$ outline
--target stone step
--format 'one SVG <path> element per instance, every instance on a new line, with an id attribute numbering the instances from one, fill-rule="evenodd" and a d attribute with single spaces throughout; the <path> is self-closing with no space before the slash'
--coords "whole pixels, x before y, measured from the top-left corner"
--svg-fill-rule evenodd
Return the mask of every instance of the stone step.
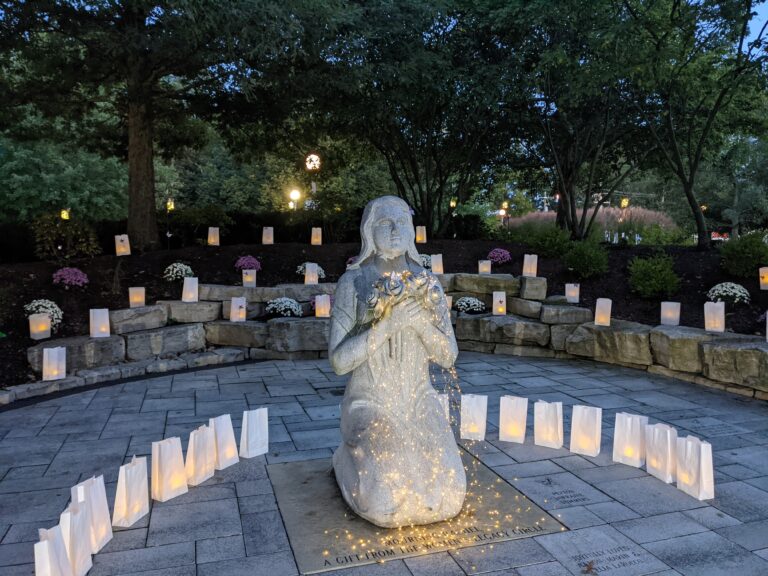
<path id="1" fill-rule="evenodd" d="M 582 324 L 567 337 L 565 349 L 569 354 L 590 357 L 600 361 L 616 364 L 639 366 L 645 366 L 653 364 L 650 343 L 651 326 L 632 322 L 613 319 L 610 326 L 598 326 L 593 323 Z"/>
<path id="2" fill-rule="evenodd" d="M 264 315 L 265 311 L 265 304 L 260 302 L 253 302 L 247 301 L 246 312 L 246 320 L 253 320 Z M 222 302 L 222 318 L 229 321 L 231 308 L 231 299 Z"/>
<path id="3" fill-rule="evenodd" d="M 543 277 L 520 277 L 520 288 L 519 293 L 521 298 L 529 300 L 535 300 L 542 301 L 546 298 L 547 292 L 547 280 Z"/>
<path id="4" fill-rule="evenodd" d="M 206 340 L 208 344 L 220 346 L 234 346 L 252 348 L 261 348 L 265 346 L 267 342 L 269 331 L 268 324 L 264 322 L 248 321 L 242 322 L 217 321 L 205 323 Z"/>
<path id="5" fill-rule="evenodd" d="M 550 330 L 549 326 L 534 320 L 513 315 L 496 316 L 485 314 L 483 315 L 460 315 L 457 320 L 456 327 L 456 339 L 461 340 L 469 340 L 481 342 L 510 344 L 515 345 L 533 345 L 545 346 L 549 343 L 550 335 Z"/>
<path id="6" fill-rule="evenodd" d="M 179 323 L 197 323 L 218 320 L 221 316 L 222 302 L 201 301 L 197 302 L 183 302 L 179 300 L 159 300 L 156 304 L 164 307 L 167 313 L 168 321 Z"/>
<path id="7" fill-rule="evenodd" d="M 541 307 L 540 319 L 543 323 L 550 324 L 578 324 L 592 322 L 594 317 L 591 309 L 567 305 L 552 305 L 546 304 Z"/>
<path id="8" fill-rule="evenodd" d="M 319 351 L 327 350 L 330 325 L 330 318 L 304 317 L 302 318 L 278 318 L 268 321 L 268 337 L 266 345 L 267 349 L 280 352 Z"/>
<path id="9" fill-rule="evenodd" d="M 122 334 L 137 331 L 158 328 L 166 325 L 168 318 L 167 309 L 164 305 L 155 305 L 124 309 L 110 310 L 109 313 L 111 332 L 114 334 Z"/>
<path id="10" fill-rule="evenodd" d="M 200 284 L 199 289 L 199 300 L 204 301 L 228 301 L 235 297 L 245 297 L 248 303 L 265 303 L 278 297 L 289 297 L 301 302 L 310 302 L 316 295 L 333 294 L 336 287 L 336 283 L 321 283 L 316 285 L 294 284 L 283 284 L 272 287 L 258 287 L 248 288 L 240 286 L 235 286 L 208 284 Z"/>
<path id="11" fill-rule="evenodd" d="M 80 336 L 49 340 L 28 348 L 27 353 L 28 362 L 34 371 L 38 373 L 42 373 L 43 355 L 43 350 L 47 348 L 62 347 L 66 348 L 66 365 L 67 373 L 71 373 L 76 370 L 115 364 L 125 360 L 126 354 L 126 346 L 123 337 L 118 335 L 112 335 L 105 338 L 91 338 L 87 336 Z"/>
<path id="12" fill-rule="evenodd" d="M 205 330 L 202 323 L 193 323 L 168 326 L 151 330 L 142 331 L 125 334 L 125 355 L 128 360 L 143 360 L 160 356 L 201 350 L 205 348 Z"/>
<path id="13" fill-rule="evenodd" d="M 520 295 L 520 279 L 508 274 L 494 274 L 486 275 L 458 273 L 453 275 L 453 283 L 452 290 L 458 292 L 470 292 L 476 294 L 482 294 L 491 295 L 495 291 L 502 291 L 506 292 L 508 298 Z"/>

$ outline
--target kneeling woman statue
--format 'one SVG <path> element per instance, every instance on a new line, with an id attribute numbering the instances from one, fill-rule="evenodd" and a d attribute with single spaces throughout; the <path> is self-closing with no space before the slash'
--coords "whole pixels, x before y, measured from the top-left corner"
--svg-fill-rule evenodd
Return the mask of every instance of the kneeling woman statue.
<path id="1" fill-rule="evenodd" d="M 342 403 L 341 420 L 342 442 L 333 457 L 335 475 L 346 502 L 360 516 L 379 526 L 390 527 L 426 524 L 452 518 L 461 511 L 466 491 L 466 475 L 445 409 L 431 384 L 429 370 L 430 360 L 447 369 L 452 366 L 457 355 L 457 347 L 444 294 L 437 279 L 422 267 L 414 242 L 414 231 L 409 206 L 396 196 L 376 198 L 366 206 L 361 223 L 361 253 L 338 282 L 331 319 L 329 354 L 331 364 L 337 375 L 352 372 Z"/>

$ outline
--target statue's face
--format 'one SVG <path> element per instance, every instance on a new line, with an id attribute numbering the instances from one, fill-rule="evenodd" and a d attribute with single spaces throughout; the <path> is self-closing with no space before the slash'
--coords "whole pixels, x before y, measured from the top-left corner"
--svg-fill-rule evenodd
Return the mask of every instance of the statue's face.
<path id="1" fill-rule="evenodd" d="M 386 259 L 392 259 L 401 256 L 406 252 L 410 236 L 413 234 L 410 215 L 397 206 L 384 206 L 377 211 L 377 218 L 373 227 L 373 239 L 377 253 Z"/>

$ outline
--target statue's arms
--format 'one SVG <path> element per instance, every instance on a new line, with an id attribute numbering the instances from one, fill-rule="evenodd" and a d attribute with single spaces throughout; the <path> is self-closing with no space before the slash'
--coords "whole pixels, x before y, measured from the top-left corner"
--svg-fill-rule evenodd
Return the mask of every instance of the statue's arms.
<path id="1" fill-rule="evenodd" d="M 433 312 L 425 309 L 420 310 L 420 321 L 416 323 L 419 336 L 432 361 L 445 368 L 450 368 L 454 363 L 458 354 L 458 349 L 449 314 L 444 294 Z"/>

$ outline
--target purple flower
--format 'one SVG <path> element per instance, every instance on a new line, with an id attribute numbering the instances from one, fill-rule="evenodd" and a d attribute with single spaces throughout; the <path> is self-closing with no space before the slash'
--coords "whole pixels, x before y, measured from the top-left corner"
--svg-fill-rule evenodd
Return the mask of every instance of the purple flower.
<path id="1" fill-rule="evenodd" d="M 250 255 L 242 256 L 235 262 L 235 268 L 237 271 L 248 270 L 254 270 L 258 272 L 261 268 L 261 263 L 257 258 Z"/>
<path id="2" fill-rule="evenodd" d="M 53 274 L 53 285 L 61 285 L 68 289 L 71 287 L 85 287 L 89 282 L 88 276 L 82 271 L 76 268 L 65 267 L 60 269 Z"/>
<path id="3" fill-rule="evenodd" d="M 510 252 L 502 248 L 495 248 L 488 253 L 488 259 L 492 262 L 496 264 L 502 264 L 511 261 L 511 257 Z"/>

